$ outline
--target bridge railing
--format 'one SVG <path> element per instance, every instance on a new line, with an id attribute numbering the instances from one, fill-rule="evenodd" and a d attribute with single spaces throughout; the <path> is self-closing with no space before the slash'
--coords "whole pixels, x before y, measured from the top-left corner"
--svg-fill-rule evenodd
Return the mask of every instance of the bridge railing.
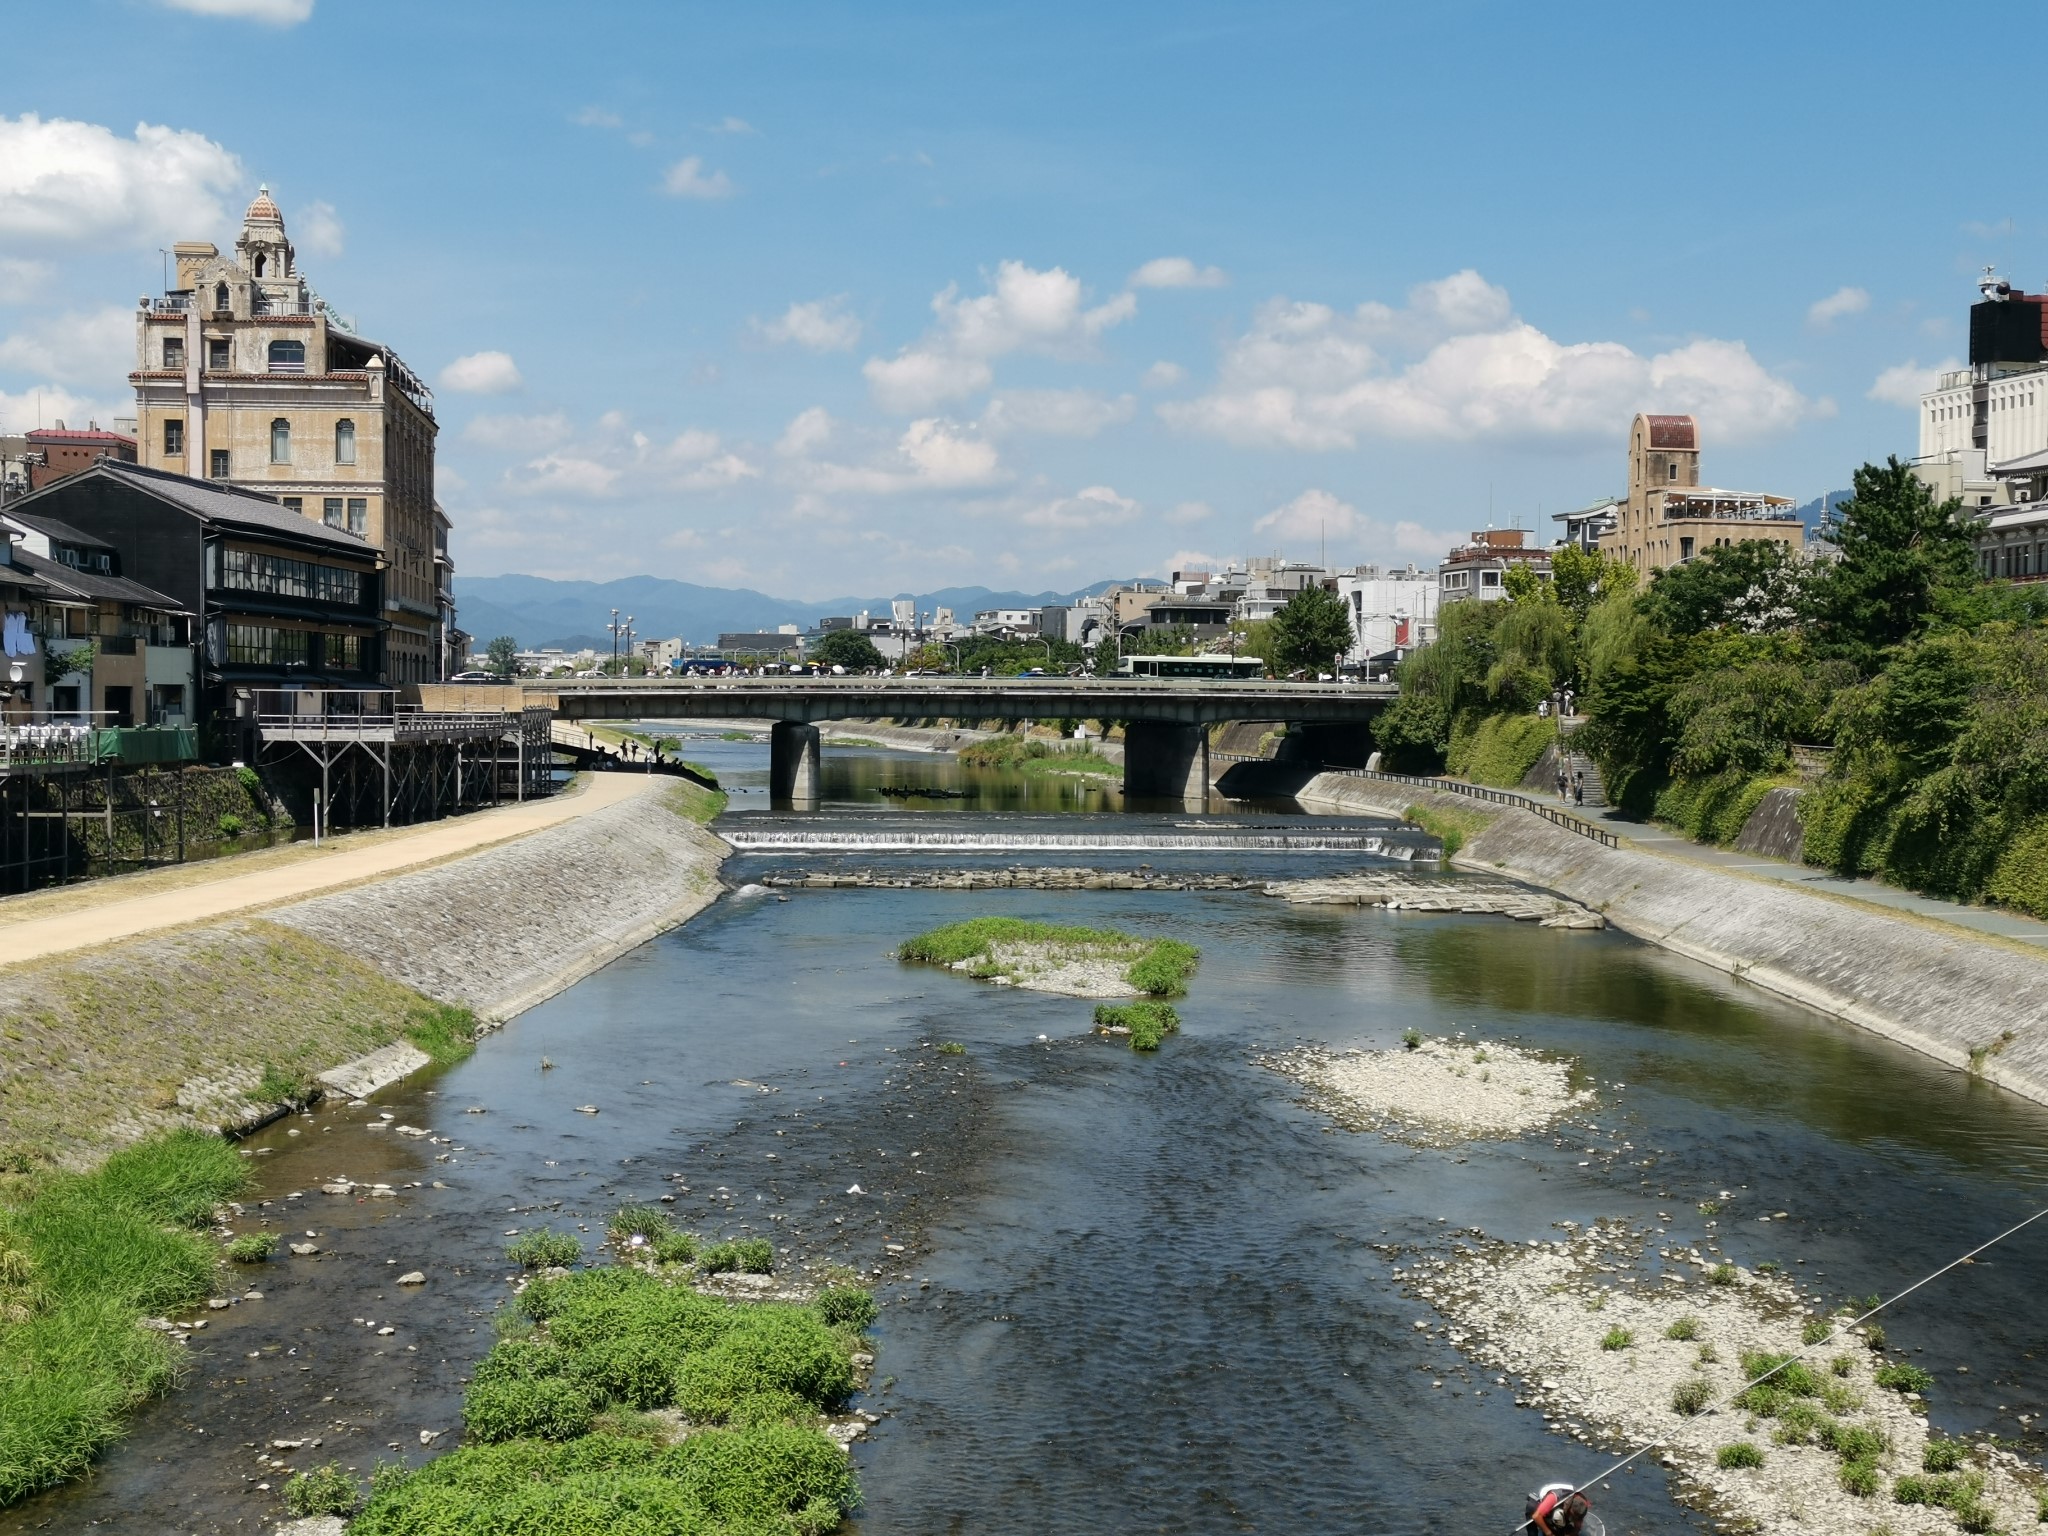
<path id="1" fill-rule="evenodd" d="M 1358 769 L 1326 766 L 1322 771 L 1369 780 L 1411 784 L 1434 791 L 1459 794 L 1467 797 L 1530 811 L 1548 821 L 1609 848 L 1617 848 L 1620 840 L 1614 833 L 1526 795 L 1453 780 Z"/>

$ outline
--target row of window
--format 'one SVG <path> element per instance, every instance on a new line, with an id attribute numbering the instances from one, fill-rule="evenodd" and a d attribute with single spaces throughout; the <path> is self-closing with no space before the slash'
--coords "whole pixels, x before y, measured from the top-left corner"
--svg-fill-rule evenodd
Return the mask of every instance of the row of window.
<path id="1" fill-rule="evenodd" d="M 270 434 L 270 463 L 287 465 L 292 463 L 292 427 L 288 418 L 273 419 Z M 350 419 L 341 419 L 334 426 L 334 464 L 353 465 L 357 462 L 355 423 Z M 167 457 L 181 457 L 185 451 L 185 421 L 180 418 L 169 418 L 163 422 L 163 451 Z M 229 455 L 227 450 L 212 450 L 213 474 L 215 478 L 227 478 Z"/>
<path id="2" fill-rule="evenodd" d="M 2033 390 L 2026 391 L 1992 396 L 1988 401 L 1988 410 L 1995 411 L 2032 407 L 2034 400 Z M 1930 407 L 1933 419 L 1938 421 L 1963 419 L 1970 414 L 1970 407 L 1962 404 Z"/>
<path id="3" fill-rule="evenodd" d="M 232 589 L 361 607 L 363 592 L 361 572 L 291 558 L 239 549 L 226 549 L 222 555 L 220 585 Z"/>
<path id="4" fill-rule="evenodd" d="M 2037 574 L 2048 574 L 2048 545 L 2044 545 L 2037 563 L 2033 544 L 1981 549 L 1979 553 L 1980 571 L 1987 578 L 2027 578 Z"/>
<path id="5" fill-rule="evenodd" d="M 371 637 L 249 624 L 227 624 L 225 662 L 230 665 L 263 666 L 301 666 L 331 671 L 361 672 L 369 669 L 374 660 L 374 644 Z"/>
<path id="6" fill-rule="evenodd" d="M 300 340 L 278 340 L 268 343 L 265 372 L 274 373 L 302 373 L 306 371 L 306 344 Z M 207 338 L 206 370 L 217 372 L 230 371 L 232 366 L 231 341 L 223 338 Z M 167 334 L 162 338 L 162 368 L 181 369 L 186 366 L 186 344 L 183 335 Z"/>

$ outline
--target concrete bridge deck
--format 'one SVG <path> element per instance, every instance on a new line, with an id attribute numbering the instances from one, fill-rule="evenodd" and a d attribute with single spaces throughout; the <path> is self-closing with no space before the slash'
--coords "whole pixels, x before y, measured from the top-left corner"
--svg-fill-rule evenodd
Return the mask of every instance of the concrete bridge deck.
<path id="1" fill-rule="evenodd" d="M 939 718 L 985 720 L 1104 719 L 1125 725 L 1126 792 L 1143 797 L 1200 798 L 1209 786 L 1207 727 L 1244 719 L 1359 732 L 1398 695 L 1393 684 L 1049 677 L 772 677 L 617 679 L 421 686 L 421 706 L 432 711 L 489 710 L 545 705 L 561 720 L 745 719 L 771 721 L 771 791 L 779 798 L 815 798 L 820 741 L 815 722 L 848 719 Z"/>

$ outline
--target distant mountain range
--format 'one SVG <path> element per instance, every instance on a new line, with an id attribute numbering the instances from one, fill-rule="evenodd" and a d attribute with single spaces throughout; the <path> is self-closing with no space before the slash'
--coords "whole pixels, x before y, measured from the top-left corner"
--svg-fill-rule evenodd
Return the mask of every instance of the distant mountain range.
<path id="1" fill-rule="evenodd" d="M 809 628 L 821 618 L 869 612 L 879 617 L 888 615 L 891 597 L 846 597 L 818 603 L 779 598 L 753 590 L 708 587 L 643 575 L 602 583 L 512 574 L 490 577 L 456 577 L 458 620 L 480 648 L 497 635 L 511 635 L 522 648 L 609 649 L 612 611 L 633 616 L 635 637 L 646 639 L 680 637 L 692 644 L 714 644 L 724 632 L 772 632 L 784 623 Z M 1072 592 L 997 591 L 978 586 L 895 595 L 914 600 L 921 613 L 947 606 L 965 623 L 978 610 L 999 607 L 1033 607 L 1070 602 L 1118 584 L 1107 579 Z"/>
<path id="2" fill-rule="evenodd" d="M 1829 492 L 1822 498 L 1817 498 L 1796 508 L 1796 514 L 1804 526 L 1807 538 L 1811 540 L 1819 536 L 1821 531 L 1822 515 L 1824 506 L 1831 511 L 1850 499 L 1853 493 L 1850 489 Z"/>

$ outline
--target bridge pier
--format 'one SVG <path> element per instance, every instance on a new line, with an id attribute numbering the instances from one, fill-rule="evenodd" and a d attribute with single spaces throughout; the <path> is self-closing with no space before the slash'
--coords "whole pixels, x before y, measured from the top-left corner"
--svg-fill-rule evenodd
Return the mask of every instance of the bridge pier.
<path id="1" fill-rule="evenodd" d="M 820 733 L 815 725 L 793 721 L 777 721 L 772 726 L 770 738 L 771 749 L 770 780 L 771 799 L 777 801 L 816 802 L 820 787 Z"/>
<path id="2" fill-rule="evenodd" d="M 1175 799 L 1206 802 L 1210 787 L 1208 737 L 1205 727 L 1172 722 L 1132 721 L 1127 724 L 1124 745 L 1124 785 L 1126 797 Z"/>
<path id="3" fill-rule="evenodd" d="M 1370 725 L 1345 723 L 1313 723 L 1292 726 L 1280 743 L 1276 755 L 1280 760 L 1335 767 L 1365 768 L 1374 748 Z"/>

